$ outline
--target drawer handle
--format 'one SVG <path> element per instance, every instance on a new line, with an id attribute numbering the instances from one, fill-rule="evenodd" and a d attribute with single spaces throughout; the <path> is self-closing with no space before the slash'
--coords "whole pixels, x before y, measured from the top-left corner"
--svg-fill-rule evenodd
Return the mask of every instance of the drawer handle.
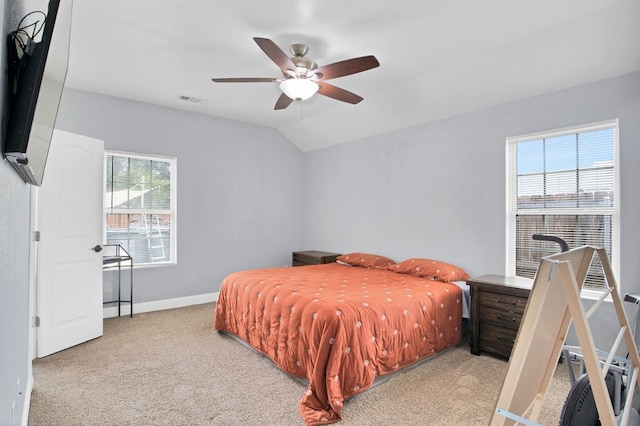
<path id="1" fill-rule="evenodd" d="M 519 303 L 516 301 L 506 301 L 499 299 L 497 299 L 497 303 L 511 305 L 515 306 Z"/>
<path id="2" fill-rule="evenodd" d="M 516 322 L 516 318 L 510 317 L 512 318 L 506 318 L 501 315 L 497 315 L 496 318 L 500 320 L 505 320 L 509 321 Z"/>
<path id="3" fill-rule="evenodd" d="M 515 340 L 514 339 L 506 338 L 502 336 L 498 335 L 497 338 L 497 340 L 501 340 L 500 341 L 514 344 L 515 342 Z"/>

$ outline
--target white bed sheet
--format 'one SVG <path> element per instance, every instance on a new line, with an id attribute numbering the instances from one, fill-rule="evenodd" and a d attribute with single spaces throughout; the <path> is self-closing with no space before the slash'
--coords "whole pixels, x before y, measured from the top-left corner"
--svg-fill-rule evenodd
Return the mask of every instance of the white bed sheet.
<path id="1" fill-rule="evenodd" d="M 462 318 L 466 319 L 470 319 L 470 303 L 471 297 L 470 292 L 470 288 L 465 281 L 455 281 L 454 283 L 458 285 L 462 289 L 463 293 L 462 314 Z"/>

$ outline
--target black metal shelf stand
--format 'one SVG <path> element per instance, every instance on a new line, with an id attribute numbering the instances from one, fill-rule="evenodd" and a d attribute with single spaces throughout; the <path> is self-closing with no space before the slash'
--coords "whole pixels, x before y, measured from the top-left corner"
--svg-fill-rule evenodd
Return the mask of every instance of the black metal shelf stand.
<path id="1" fill-rule="evenodd" d="M 117 299 L 109 301 L 103 302 L 103 305 L 118 303 L 118 317 L 121 317 L 121 303 L 129 303 L 130 307 L 130 317 L 133 317 L 133 257 L 119 244 L 106 244 L 102 246 L 106 252 L 103 256 L 103 269 L 108 269 L 117 267 L 118 271 L 118 282 Z M 129 261 L 130 273 L 130 284 L 129 288 L 130 292 L 128 300 L 123 300 L 121 292 L 122 278 L 122 271 L 123 263 L 125 264 Z"/>

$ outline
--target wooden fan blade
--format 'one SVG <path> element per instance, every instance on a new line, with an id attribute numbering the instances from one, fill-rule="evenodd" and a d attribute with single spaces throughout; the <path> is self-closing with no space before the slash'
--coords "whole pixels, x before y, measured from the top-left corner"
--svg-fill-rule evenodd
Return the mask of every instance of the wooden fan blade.
<path id="1" fill-rule="evenodd" d="M 287 108 L 293 101 L 292 99 L 287 96 L 283 93 L 282 93 L 280 97 L 278 99 L 275 105 L 274 110 L 279 110 Z"/>
<path id="2" fill-rule="evenodd" d="M 368 70 L 379 66 L 380 65 L 378 61 L 373 55 L 350 59 L 322 66 L 314 70 L 313 73 L 317 75 L 320 80 L 326 80 L 336 78 L 353 74 Z"/>
<path id="3" fill-rule="evenodd" d="M 214 82 L 223 83 L 233 83 L 240 82 L 238 83 L 257 82 L 274 82 L 278 80 L 275 78 L 212 78 L 213 83 Z"/>
<path id="4" fill-rule="evenodd" d="M 356 104 L 363 100 L 363 98 L 353 93 L 348 91 L 332 85 L 323 81 L 318 83 L 319 87 L 318 93 L 331 98 L 341 101 L 353 104 Z"/>
<path id="5" fill-rule="evenodd" d="M 254 37 L 254 40 L 258 45 L 273 62 L 286 74 L 286 70 L 296 71 L 296 67 L 295 65 L 284 51 L 283 51 L 270 39 Z"/>

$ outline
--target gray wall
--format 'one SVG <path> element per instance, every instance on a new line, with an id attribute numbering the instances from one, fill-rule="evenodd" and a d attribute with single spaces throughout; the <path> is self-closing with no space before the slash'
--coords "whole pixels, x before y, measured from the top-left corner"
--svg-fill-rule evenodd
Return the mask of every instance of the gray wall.
<path id="1" fill-rule="evenodd" d="M 106 149 L 177 157 L 177 265 L 140 268 L 134 271 L 135 288 L 134 299 L 136 303 L 217 292 L 224 276 L 237 270 L 290 264 L 291 254 L 301 243 L 302 175 L 303 158 L 301 152 L 276 131 L 262 127 L 74 90 L 65 90 L 56 126 L 60 129 L 104 140 Z M 105 280 L 108 292 L 111 280 Z"/>
<path id="2" fill-rule="evenodd" d="M 505 138 L 511 136 L 618 118 L 620 122 L 621 234 L 621 270 L 617 279 L 624 292 L 640 292 L 640 265 L 637 245 L 640 240 L 640 193 L 638 189 L 640 177 L 640 72 L 501 106 L 435 123 L 428 124 L 309 153 L 305 157 L 305 220 L 304 245 L 340 252 L 365 251 L 386 255 L 397 261 L 412 257 L 430 257 L 459 264 L 472 275 L 505 273 Z M 605 319 L 594 321 L 594 334 L 609 335 L 613 326 L 607 319 L 616 319 L 610 311 L 602 310 Z"/>
<path id="3" fill-rule="evenodd" d="M 6 160 L 0 160 L 0 425 L 20 424 L 22 417 L 28 379 L 30 375 L 29 344 L 29 248 L 30 200 L 30 186 L 24 183 Z M 0 34 L 4 35 L 15 28 L 22 14 L 22 5 L 19 1 L 5 2 L 0 5 Z M 0 61 L 3 81 L 0 85 L 0 99 L 4 100 L 6 95 L 6 46 L 3 39 L 0 48 Z M 2 136 L 6 124 L 4 120 L 5 107 L 3 103 L 0 107 L 0 115 L 2 119 Z M 15 400 L 15 409 L 11 409 Z"/>
<path id="4" fill-rule="evenodd" d="M 30 213 L 30 189 L 5 160 L 0 160 L 0 370 L 0 425 L 12 424 L 11 409 L 13 401 L 16 401 L 15 412 L 16 425 L 20 423 L 28 378 L 30 374 L 28 349 L 29 335 L 29 235 Z"/>
<path id="5" fill-rule="evenodd" d="M 636 182 L 640 182 L 640 91 L 640 73 L 633 74 L 441 121 L 307 153 L 305 157 L 305 244 L 338 251 L 366 250 L 386 255 L 398 260 L 413 256 L 433 257 L 458 263 L 474 275 L 485 273 L 505 273 L 505 151 L 506 137 L 616 118 L 620 119 L 622 265 L 621 281 L 640 287 L 640 265 L 634 245 L 640 238 L 640 224 L 637 220 L 640 203 Z"/>

